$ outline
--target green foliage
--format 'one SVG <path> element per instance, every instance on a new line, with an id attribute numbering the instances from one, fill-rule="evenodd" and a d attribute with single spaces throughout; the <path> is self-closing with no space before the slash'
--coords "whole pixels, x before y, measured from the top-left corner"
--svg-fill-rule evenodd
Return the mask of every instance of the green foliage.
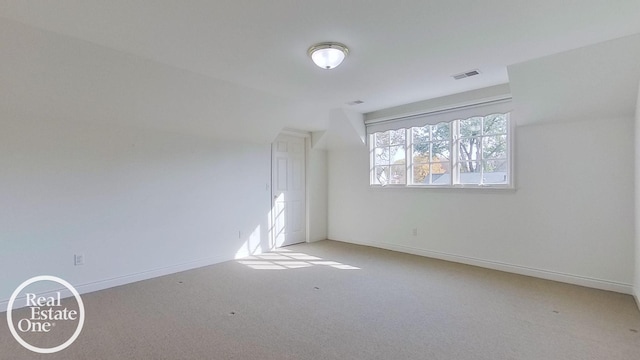
<path id="1" fill-rule="evenodd" d="M 414 154 L 442 158 L 448 158 L 449 154 L 450 123 L 442 123 L 435 125 L 429 125 L 421 127 L 412 128 L 412 141 Z"/>
<path id="2" fill-rule="evenodd" d="M 496 171 L 499 167 L 496 161 L 485 161 L 489 159 L 506 159 L 507 141 L 506 142 L 507 123 L 504 114 L 494 114 L 484 117 L 476 117 L 460 121 L 459 157 L 461 172 L 479 172 L 482 165 L 484 172 L 491 172 Z"/>

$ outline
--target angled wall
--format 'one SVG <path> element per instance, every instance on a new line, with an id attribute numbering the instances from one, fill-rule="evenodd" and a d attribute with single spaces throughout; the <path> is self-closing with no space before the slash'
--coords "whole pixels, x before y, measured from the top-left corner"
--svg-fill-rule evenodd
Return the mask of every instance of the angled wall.
<path id="1" fill-rule="evenodd" d="M 25 280 L 35 275 L 55 275 L 67 280 L 82 292 L 94 290 L 234 258 L 240 254 L 268 249 L 267 235 L 270 206 L 270 143 L 285 122 L 289 121 L 288 104 L 278 98 L 78 40 L 3 20 L 0 24 L 0 200 L 0 303 L 4 305 L 14 289 Z M 73 266 L 74 253 L 84 255 L 85 266 Z M 270 126 L 255 126 L 256 118 Z"/>
<path id="2" fill-rule="evenodd" d="M 638 97 L 635 118 L 635 250 L 634 254 L 635 260 L 634 287 L 634 295 L 639 308 L 640 308 L 640 90 L 639 88 L 637 96 Z"/>

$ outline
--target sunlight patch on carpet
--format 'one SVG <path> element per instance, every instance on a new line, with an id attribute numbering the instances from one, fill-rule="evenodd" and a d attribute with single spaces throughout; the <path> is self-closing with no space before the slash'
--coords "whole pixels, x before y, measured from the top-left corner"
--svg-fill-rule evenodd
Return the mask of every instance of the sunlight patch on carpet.
<path id="1" fill-rule="evenodd" d="M 327 260 L 314 256 L 299 252 L 294 252 L 284 249 L 277 250 L 279 251 L 264 254 L 249 256 L 237 261 L 241 264 L 245 265 L 253 269 L 260 270 L 278 270 L 304 268 L 316 266 L 326 266 L 342 270 L 358 270 L 361 268 L 331 260 Z"/>

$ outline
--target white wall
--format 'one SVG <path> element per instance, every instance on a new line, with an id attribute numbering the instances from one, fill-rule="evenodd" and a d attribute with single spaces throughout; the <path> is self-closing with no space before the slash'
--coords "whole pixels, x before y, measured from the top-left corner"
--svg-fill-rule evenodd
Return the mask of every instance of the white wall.
<path id="1" fill-rule="evenodd" d="M 329 151 L 329 239 L 365 244 L 579 284 L 629 293 L 633 279 L 633 223 L 634 203 L 629 195 L 633 190 L 633 122 L 630 117 L 553 123 L 516 127 L 515 175 L 517 191 L 421 189 L 373 189 L 369 187 L 369 160 L 367 147 Z M 418 228 L 418 236 L 412 236 L 412 228 Z"/>
<path id="2" fill-rule="evenodd" d="M 328 214 L 327 201 L 328 196 L 327 179 L 327 151 L 323 149 L 319 149 L 311 147 L 308 148 L 307 167 L 308 214 L 308 239 L 310 242 L 327 239 L 327 218 Z"/>
<path id="3" fill-rule="evenodd" d="M 84 42 L 3 20 L 0 24 L 0 195 L 0 305 L 4 304 L 18 284 L 35 275 L 55 275 L 65 279 L 84 292 L 221 261 L 268 248 L 267 232 L 270 207 L 270 142 L 289 119 L 288 104 L 272 96 Z M 73 254 L 84 254 L 85 266 L 73 266 Z M 314 231 L 315 237 L 322 237 L 321 220 Z M 319 155 L 319 166 L 312 171 L 322 172 L 324 159 Z M 255 126 L 257 118 L 263 126 Z"/>
<path id="4" fill-rule="evenodd" d="M 640 308 L 640 88 L 638 94 L 638 99 L 636 104 L 635 125 L 635 262 L 634 285 L 634 295 L 639 308 Z"/>
<path id="5" fill-rule="evenodd" d="M 633 116 L 635 109 L 637 87 L 640 80 L 640 34 L 636 34 L 516 64 L 508 66 L 510 85 L 520 125 L 551 121 L 568 121 L 589 118 L 593 119 L 600 118 Z"/>
<path id="6" fill-rule="evenodd" d="M 269 202 L 270 145 L 213 141 L 209 139 L 137 128 L 126 128 L 74 122 L 11 120 L 8 124 L 5 117 L 0 137 L 0 202 L 0 237 L 2 280 L 0 284 L 0 300 L 5 300 L 21 282 L 32 276 L 44 274 L 60 276 L 85 291 L 172 271 L 232 259 L 256 227 L 265 245 Z M 84 254 L 86 265 L 73 267 L 74 253 Z M 239 238 L 238 230 L 246 234 Z"/>

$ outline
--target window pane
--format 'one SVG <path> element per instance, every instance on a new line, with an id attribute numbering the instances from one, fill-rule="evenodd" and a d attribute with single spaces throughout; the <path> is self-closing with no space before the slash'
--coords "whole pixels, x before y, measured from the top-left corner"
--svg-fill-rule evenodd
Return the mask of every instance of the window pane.
<path id="1" fill-rule="evenodd" d="M 404 128 L 399 130 L 391 130 L 389 131 L 390 135 L 390 144 L 393 145 L 404 145 L 405 141 L 406 132 Z"/>
<path id="2" fill-rule="evenodd" d="M 374 134 L 375 136 L 375 147 L 380 147 L 384 146 L 389 145 L 389 131 L 385 131 L 387 132 L 379 132 Z"/>
<path id="3" fill-rule="evenodd" d="M 404 146 L 393 146 L 391 147 L 390 148 L 390 163 L 393 164 L 404 164 L 406 161 L 406 157 L 405 150 Z"/>
<path id="4" fill-rule="evenodd" d="M 389 175 L 389 167 L 387 166 L 378 166 L 375 168 L 375 172 L 374 183 L 384 185 L 388 183 Z"/>
<path id="5" fill-rule="evenodd" d="M 429 166 L 429 164 L 418 164 L 413 166 L 413 183 L 416 184 L 423 184 L 428 182 Z"/>
<path id="6" fill-rule="evenodd" d="M 465 137 L 477 136 L 481 134 L 482 126 L 482 117 L 474 117 L 464 120 L 460 120 L 460 136 Z"/>
<path id="7" fill-rule="evenodd" d="M 494 114 L 484 117 L 484 134 L 488 135 L 499 134 L 507 134 L 507 122 L 505 114 Z"/>
<path id="8" fill-rule="evenodd" d="M 450 163 L 446 162 L 447 163 L 431 163 L 431 185 L 451 185 L 451 176 L 450 172 L 448 168 Z"/>
<path id="9" fill-rule="evenodd" d="M 481 176 L 480 169 L 477 162 L 472 161 L 470 162 L 466 162 L 460 163 L 460 169 L 459 180 L 461 184 L 480 184 Z"/>
<path id="10" fill-rule="evenodd" d="M 389 183 L 392 184 L 406 184 L 406 167 L 403 163 L 403 165 L 392 165 L 391 168 L 391 178 Z"/>
<path id="11" fill-rule="evenodd" d="M 474 137 L 470 138 L 460 139 L 459 144 L 459 160 L 464 161 L 469 161 L 478 160 L 479 156 L 479 144 L 480 138 Z"/>
<path id="12" fill-rule="evenodd" d="M 483 171 L 486 172 L 506 172 L 508 168 L 508 165 L 506 160 L 488 160 L 483 162 Z"/>
<path id="13" fill-rule="evenodd" d="M 429 143 L 425 143 L 423 144 L 415 144 L 413 147 L 413 152 L 414 162 L 428 162 L 430 157 L 429 158 L 430 151 L 429 153 L 429 148 L 430 144 Z M 416 160 L 418 158 L 421 160 Z"/>
<path id="14" fill-rule="evenodd" d="M 389 148 L 376 148 L 375 150 L 374 148 L 374 153 L 375 165 L 388 165 L 390 159 Z"/>
<path id="15" fill-rule="evenodd" d="M 463 161 L 459 163 L 460 173 L 471 173 L 480 172 L 480 170 L 478 166 L 478 162 L 474 161 Z"/>
<path id="16" fill-rule="evenodd" d="M 429 141 L 429 127 L 428 125 L 424 127 L 416 127 L 412 128 L 412 138 L 413 136 L 412 142 L 415 144 L 420 144 Z"/>
<path id="17" fill-rule="evenodd" d="M 488 184 L 508 184 L 508 175 L 507 168 L 508 170 L 507 162 L 503 160 L 503 161 L 494 160 L 484 161 L 483 166 L 484 175 L 483 178 L 483 183 Z"/>
<path id="18" fill-rule="evenodd" d="M 436 162 L 431 164 L 431 173 L 434 174 L 441 174 L 448 173 L 449 171 L 449 163 L 447 162 Z"/>
<path id="19" fill-rule="evenodd" d="M 440 123 L 432 126 L 432 140 L 436 141 L 449 140 L 450 140 L 450 123 Z"/>
<path id="20" fill-rule="evenodd" d="M 500 135 L 496 136 L 488 136 L 483 138 L 483 159 L 504 159 L 507 157 L 506 150 L 507 140 L 506 135 Z"/>
<path id="21" fill-rule="evenodd" d="M 432 152 L 432 156 L 431 161 L 444 161 L 449 159 L 450 157 L 449 141 L 439 141 L 437 142 L 433 142 L 431 148 Z"/>
<path id="22" fill-rule="evenodd" d="M 449 168 L 449 162 L 436 162 L 428 164 L 427 163 L 417 164 L 413 165 L 413 184 L 418 185 L 424 184 L 429 185 L 450 185 L 451 178 Z"/>

